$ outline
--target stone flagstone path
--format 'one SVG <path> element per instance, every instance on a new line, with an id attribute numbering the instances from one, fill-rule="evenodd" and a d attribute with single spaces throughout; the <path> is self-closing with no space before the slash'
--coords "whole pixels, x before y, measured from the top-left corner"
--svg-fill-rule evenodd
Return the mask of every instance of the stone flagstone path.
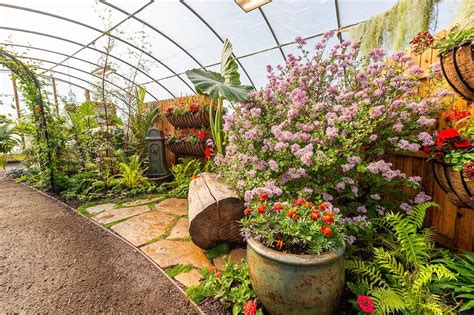
<path id="1" fill-rule="evenodd" d="M 190 265 L 194 268 L 189 271 L 178 274 L 174 278 L 179 284 L 185 287 L 197 285 L 204 278 L 199 270 L 212 266 L 213 262 L 218 269 L 223 269 L 224 258 L 230 256 L 233 263 L 238 262 L 245 257 L 245 249 L 239 249 L 233 250 L 227 255 L 215 259 L 211 262 L 207 257 L 204 251 L 192 243 L 188 230 L 189 222 L 187 215 L 187 200 L 174 198 L 165 199 L 158 197 L 132 201 L 121 204 L 107 203 L 93 206 L 85 209 L 91 214 L 93 220 L 105 225 L 137 247 L 157 263 L 161 268 L 165 269 L 180 265 Z"/>

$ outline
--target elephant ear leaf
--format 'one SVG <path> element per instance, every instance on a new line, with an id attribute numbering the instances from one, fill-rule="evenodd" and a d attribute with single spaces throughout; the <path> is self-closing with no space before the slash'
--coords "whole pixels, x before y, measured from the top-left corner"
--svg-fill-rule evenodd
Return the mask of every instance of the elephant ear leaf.
<path id="1" fill-rule="evenodd" d="M 199 69 L 193 69 L 186 72 L 186 74 L 189 79 L 194 85 L 197 92 L 208 95 L 213 99 L 218 99 L 220 98 L 225 99 L 231 102 L 242 101 L 247 100 L 248 94 L 253 88 L 249 86 L 233 85 L 226 84 L 225 79 L 221 74 L 210 71 L 207 72 Z"/>
<path id="2" fill-rule="evenodd" d="M 229 40 L 226 38 L 224 42 L 221 59 L 221 74 L 226 84 L 231 85 L 237 86 L 241 84 L 240 79 L 240 75 L 238 71 L 238 65 L 233 55 L 232 51 L 233 47 Z"/>

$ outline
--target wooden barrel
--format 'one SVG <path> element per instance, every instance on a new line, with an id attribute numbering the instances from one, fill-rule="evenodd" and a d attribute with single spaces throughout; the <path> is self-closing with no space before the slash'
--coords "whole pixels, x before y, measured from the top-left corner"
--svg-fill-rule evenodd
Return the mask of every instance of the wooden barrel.
<path id="1" fill-rule="evenodd" d="M 192 180 L 189 188 L 188 199 L 189 232 L 193 242 L 198 246 L 204 249 L 210 248 L 221 242 L 234 243 L 240 243 L 244 240 L 240 233 L 240 225 L 238 221 L 243 217 L 244 203 L 235 192 L 219 181 L 216 174 L 208 173 L 201 173 L 197 179 Z"/>
<path id="2" fill-rule="evenodd" d="M 474 45 L 471 41 L 446 52 L 440 55 L 440 62 L 443 73 L 447 81 L 454 90 L 464 98 L 470 101 L 474 101 Z"/>
<path id="3" fill-rule="evenodd" d="M 435 179 L 439 185 L 448 196 L 451 202 L 458 207 L 469 208 L 474 208 L 474 180 L 466 180 L 461 171 L 457 171 L 453 170 L 452 166 L 448 164 L 437 161 L 434 161 L 432 165 Z"/>

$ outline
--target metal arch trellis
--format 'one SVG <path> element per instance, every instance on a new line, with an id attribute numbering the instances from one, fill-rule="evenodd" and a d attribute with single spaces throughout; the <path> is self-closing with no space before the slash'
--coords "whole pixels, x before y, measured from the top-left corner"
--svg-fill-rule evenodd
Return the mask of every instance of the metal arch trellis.
<path id="1" fill-rule="evenodd" d="M 83 46 L 83 44 L 74 41 L 69 39 L 53 35 L 40 32 L 22 29 L 3 26 L 0 26 L 0 29 L 13 31 L 27 33 L 42 36 L 59 40 L 73 44 Z M 152 82 L 156 82 L 160 86 L 173 97 L 176 97 L 176 95 L 163 85 L 156 80 L 156 79 L 152 77 L 146 72 L 134 66 L 128 62 L 114 55 L 109 54 L 110 57 L 115 59 L 140 72 L 149 78 Z M 86 48 L 97 52 L 102 54 L 106 53 L 94 47 L 87 46 Z"/>
<path id="2" fill-rule="evenodd" d="M 62 53 L 43 48 L 33 46 L 29 45 L 23 45 L 11 43 L 8 43 L 0 42 L 0 46 L 6 46 L 17 47 L 36 50 L 59 55 L 67 57 L 69 55 Z M 72 55 L 71 59 L 77 60 L 82 62 L 87 63 L 95 67 L 95 68 L 99 68 L 101 66 L 98 64 Z M 129 82 L 134 86 L 140 86 L 140 85 L 121 74 L 115 71 L 114 75 L 116 75 L 125 80 Z M 158 98 L 151 93 L 147 89 L 146 93 L 152 97 L 153 99 L 158 100 Z M 53 61 L 44 60 L 44 61 L 53 63 L 51 62 Z M 87 90 L 89 89 L 85 88 L 83 89 Z M 33 59 L 35 58 L 32 58 L 28 57 L 28 58 Z M 66 65 L 61 65 L 64 66 Z M 85 70 L 80 70 L 83 71 Z"/>
<path id="3" fill-rule="evenodd" d="M 12 71 L 16 76 L 22 80 L 29 80 L 33 82 L 35 86 L 36 90 L 38 105 L 40 110 L 41 118 L 41 122 L 43 129 L 43 133 L 46 141 L 47 151 L 47 160 L 48 166 L 50 173 L 50 181 L 51 187 L 54 191 L 56 190 L 54 178 L 54 174 L 52 162 L 51 150 L 47 126 L 47 122 L 45 113 L 41 86 L 35 74 L 20 60 L 11 54 L 4 50 L 0 48 L 0 57 L 5 57 L 0 59 L 0 63 Z M 7 62 L 4 58 L 8 59 L 12 62 Z"/>

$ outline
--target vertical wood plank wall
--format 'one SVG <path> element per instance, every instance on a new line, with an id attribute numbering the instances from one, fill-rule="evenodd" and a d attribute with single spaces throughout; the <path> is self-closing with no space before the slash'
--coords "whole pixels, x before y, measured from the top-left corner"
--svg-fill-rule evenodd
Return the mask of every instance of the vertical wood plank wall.
<path id="1" fill-rule="evenodd" d="M 438 233 L 438 242 L 443 245 L 453 249 L 474 251 L 474 209 L 457 207 L 450 202 L 448 196 L 443 191 L 437 183 L 434 177 L 431 164 L 426 162 L 427 156 L 420 153 L 409 155 L 398 155 L 391 157 L 390 162 L 397 168 L 404 172 L 409 176 L 420 176 L 423 180 L 423 186 L 426 193 L 433 197 L 433 199 L 441 208 L 434 208 L 429 210 L 425 222 L 426 226 L 433 227 Z M 422 69 L 427 69 L 434 63 L 439 61 L 437 50 L 429 49 L 420 56 L 411 55 Z M 454 102 L 454 108 L 471 111 L 474 115 L 473 107 L 466 101 L 459 98 Z M 447 128 L 446 117 L 440 116 L 438 123 L 438 129 Z"/>

